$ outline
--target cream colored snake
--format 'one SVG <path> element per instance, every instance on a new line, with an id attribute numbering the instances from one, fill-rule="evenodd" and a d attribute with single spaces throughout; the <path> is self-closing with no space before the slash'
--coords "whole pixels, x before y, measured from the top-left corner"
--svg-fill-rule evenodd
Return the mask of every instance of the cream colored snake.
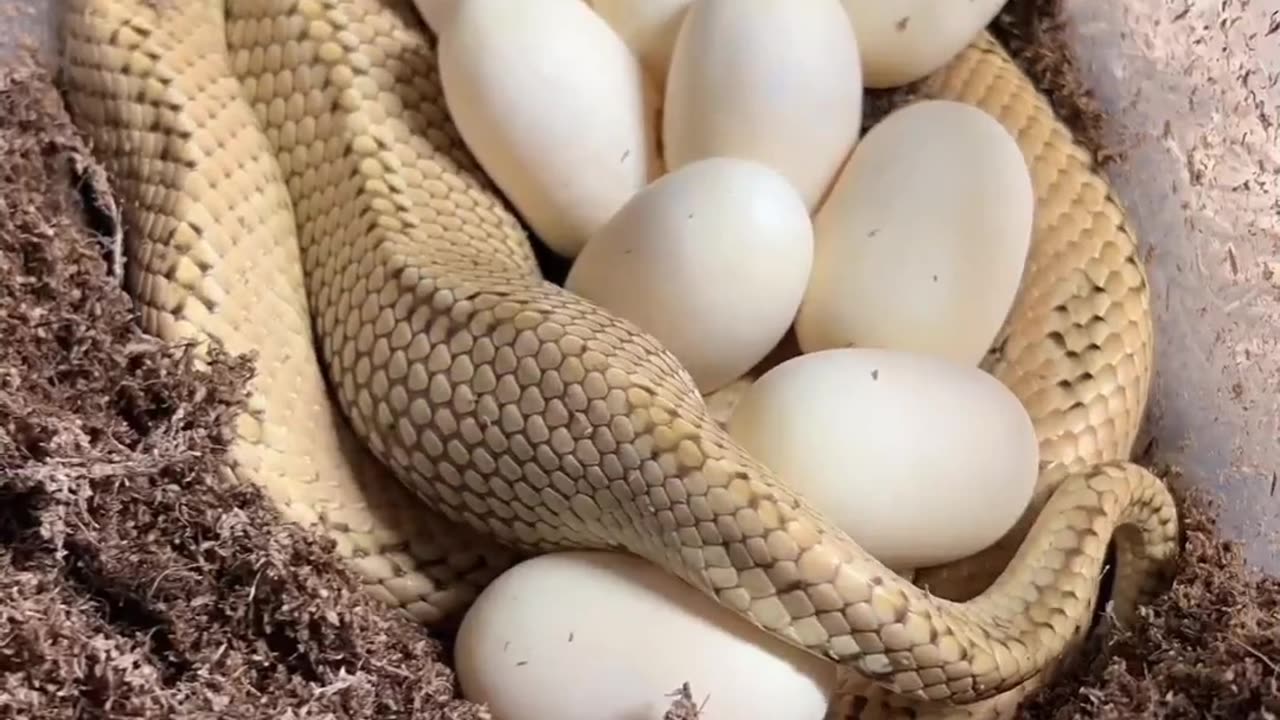
<path id="1" fill-rule="evenodd" d="M 286 518 L 327 535 L 376 596 L 427 623 L 454 622 L 482 586 L 524 553 L 576 548 L 618 549 L 649 558 L 763 629 L 846 667 L 862 716 L 1001 717 L 1058 662 L 1088 627 L 1109 541 L 1117 540 L 1116 614 L 1123 620 L 1156 589 L 1177 552 L 1175 506 L 1161 481 L 1128 460 L 1147 398 L 1153 353 L 1148 286 L 1127 219 L 1089 157 L 999 46 L 986 35 L 922 85 L 922 95 L 972 102 L 1013 132 L 1029 161 L 1037 194 L 1035 238 L 1022 293 L 985 366 L 1021 397 L 1036 423 L 1046 468 L 1027 519 L 1004 543 L 975 558 L 920 573 L 929 593 L 874 560 L 732 441 L 713 420 L 680 363 L 638 328 L 542 279 L 525 232 L 463 146 L 444 106 L 430 38 L 409 0 L 70 0 L 66 14 L 63 82 L 73 115 L 90 136 L 122 200 L 128 246 L 127 285 L 147 330 L 163 339 L 219 344 L 232 354 L 257 353 L 257 373 L 227 471 L 262 488 Z"/>

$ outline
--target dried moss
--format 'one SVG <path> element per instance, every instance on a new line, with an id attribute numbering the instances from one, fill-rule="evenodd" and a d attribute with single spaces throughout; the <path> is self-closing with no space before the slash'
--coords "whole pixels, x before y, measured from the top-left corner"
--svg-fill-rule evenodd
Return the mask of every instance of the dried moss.
<path id="1" fill-rule="evenodd" d="M 237 358 L 220 358 L 206 371 L 193 368 L 180 350 L 150 340 L 133 325 L 130 301 L 112 280 L 114 217 L 109 193 L 44 74 L 24 68 L 0 78 L 0 152 L 11 161 L 0 169 L 0 461 L 0 717 L 34 718 L 481 718 L 480 709 L 461 700 L 437 642 L 365 597 L 318 539 L 279 525 L 258 492 L 225 481 L 216 470 L 252 364 Z M 1280 715 L 1280 581 L 1250 574 L 1238 546 L 1221 540 L 1202 496 L 1183 497 L 1187 541 L 1183 566 L 1172 590 L 1146 609 L 1142 626 L 1100 637 L 1061 682 L 1033 697 L 1023 713 L 1029 718 L 1262 718 Z M 1074 130 L 1104 161 L 1114 157 L 1101 141 L 1105 117 L 1083 89 L 1061 37 L 1056 2 L 1014 1 L 992 27 Z M 695 717 L 694 689 L 684 689 L 669 717 Z"/>
<path id="2" fill-rule="evenodd" d="M 108 192 L 47 76 L 26 67 L 0 77 L 0 228 L 0 458 L 0 717 L 36 720 L 60 718 L 479 718 L 479 708 L 460 700 L 438 644 L 420 628 L 367 598 L 321 542 L 293 527 L 281 527 L 257 490 L 230 482 L 218 470 L 252 365 L 242 358 L 219 357 L 207 371 L 193 368 L 182 348 L 166 347 L 144 335 L 134 323 L 131 303 L 108 271 L 113 226 Z"/>

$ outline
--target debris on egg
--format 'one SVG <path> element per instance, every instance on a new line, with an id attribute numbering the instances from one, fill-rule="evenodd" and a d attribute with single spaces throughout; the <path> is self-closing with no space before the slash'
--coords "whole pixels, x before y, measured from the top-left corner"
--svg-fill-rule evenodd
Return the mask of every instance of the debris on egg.
<path id="1" fill-rule="evenodd" d="M 769 353 L 792 325 L 810 274 L 813 251 L 813 228 L 807 211 L 797 191 L 783 176 L 756 162 L 732 158 L 708 158 L 667 174 L 635 195 L 589 242 L 575 261 L 564 284 L 568 290 L 603 307 L 655 337 L 687 369 L 701 393 L 709 393 L 739 378 Z"/>
<path id="2" fill-rule="evenodd" d="M 805 352 L 846 346 L 879 347 L 929 353 L 976 366 L 991 345 L 1017 297 L 1030 248 L 1035 200 L 1029 169 L 1017 142 L 995 119 L 974 106 L 952 101 L 919 101 L 888 115 L 868 132 L 851 156 L 815 219 L 815 251 L 813 270 L 795 326 L 801 348 Z"/>
<path id="3" fill-rule="evenodd" d="M 703 720 L 823 720 L 837 683 L 835 664 L 775 638 L 723 608 L 713 600 L 649 561 L 619 553 L 579 551 L 540 555 L 513 566 L 483 590 L 463 620 L 456 639 L 456 672 L 465 697 L 486 704 L 500 720 L 659 720 L 672 703 L 672 693 L 688 683 Z"/>
<path id="4" fill-rule="evenodd" d="M 654 94 L 649 90 L 640 62 L 613 29 L 582 0 L 541 0 L 537 2 L 507 2 L 503 0 L 465 0 L 446 13 L 437 8 L 439 66 L 445 102 L 463 140 L 484 169 L 537 236 L 556 253 L 570 259 L 623 204 L 657 175 L 657 120 Z"/>
<path id="5" fill-rule="evenodd" d="M 891 88 L 906 85 L 940 69 L 962 51 L 996 16 L 1008 0 L 968 0 L 964 2 L 940 0 L 898 0 L 892 3 L 881 0 L 841 0 L 851 19 L 857 36 L 865 83 L 868 88 Z"/>
<path id="6" fill-rule="evenodd" d="M 982 370 L 924 354 L 869 348 L 842 348 L 796 356 L 769 370 L 747 389 L 736 406 L 727 426 L 732 437 L 881 562 L 895 569 L 923 568 L 960 559 L 990 546 L 1012 528 L 1029 503 L 1038 477 L 1039 451 L 1035 429 L 1025 408 L 1009 388 Z"/>
<path id="7" fill-rule="evenodd" d="M 856 36 L 839 0 L 804 0 L 798 3 L 769 0 L 695 0 L 687 11 L 675 45 L 665 89 L 661 139 L 666 167 L 672 171 L 700 159 L 716 156 L 740 157 L 767 165 L 787 177 L 798 190 L 810 213 L 818 206 L 858 138 L 862 118 L 863 92 Z"/>

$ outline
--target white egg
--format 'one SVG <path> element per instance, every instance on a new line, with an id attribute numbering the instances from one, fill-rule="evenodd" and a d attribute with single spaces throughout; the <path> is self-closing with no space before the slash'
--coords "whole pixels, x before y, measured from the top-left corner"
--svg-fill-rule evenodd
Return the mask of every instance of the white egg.
<path id="1" fill-rule="evenodd" d="M 920 79 L 944 66 L 973 41 L 984 27 L 994 19 L 1008 0 L 898 0 L 892 3 L 881 0 L 843 0 L 857 35 L 865 83 L 868 88 L 885 88 L 901 86 Z"/>
<path id="2" fill-rule="evenodd" d="M 487 704 L 500 720 L 660 720 L 672 702 L 672 693 L 688 682 L 696 703 L 704 702 L 702 720 L 821 720 L 836 682 L 836 665 L 770 637 L 648 561 L 617 553 L 571 552 L 539 556 L 514 566 L 482 591 L 460 626 L 456 646 L 456 669 L 464 697 Z"/>
<path id="3" fill-rule="evenodd" d="M 769 467 L 881 562 L 893 568 L 916 568 L 957 560 L 990 546 L 1013 526 L 1029 502 L 1038 475 L 1039 449 L 1029 415 L 1011 390 L 983 371 L 928 355 L 880 349 L 842 348 L 798 356 L 770 369 L 745 392 L 729 421 L 729 432 L 752 456 Z"/>
<path id="4" fill-rule="evenodd" d="M 795 185 L 810 211 L 816 208 L 857 140 L 861 124 L 863 92 L 856 37 L 839 0 L 695 0 L 688 10 L 676 41 L 668 74 L 662 122 L 662 141 L 665 165 L 670 171 L 699 159 L 714 156 L 732 156 L 758 161 L 780 172 Z"/>
<path id="5" fill-rule="evenodd" d="M 457 5 L 439 30 L 439 64 L 444 97 L 461 136 L 484 170 L 508 198 L 532 230 L 555 252 L 570 258 L 635 193 L 656 176 L 656 108 L 638 59 L 606 22 L 581 0 L 541 0 L 537 2 L 512 2 L 501 0 L 468 0 Z"/>
<path id="6" fill-rule="evenodd" d="M 589 242 L 570 268 L 564 287 L 628 320 L 655 337 L 681 361 L 703 393 L 709 393 L 739 377 L 767 355 L 792 325 L 812 267 L 813 229 L 805 204 L 785 178 L 761 164 L 733 158 L 708 158 L 661 177 L 634 196 Z"/>
<path id="7" fill-rule="evenodd" d="M 892 348 L 936 354 L 963 363 L 978 364 L 998 332 L 1017 296 L 1030 245 L 1035 198 L 1026 161 L 1014 138 L 993 118 L 973 106 L 949 101 L 922 101 L 895 111 L 871 129 L 857 147 L 816 217 L 814 269 L 795 328 L 803 352 L 854 345 Z"/>
<path id="8" fill-rule="evenodd" d="M 658 88 L 665 87 L 666 77 L 677 35 L 691 0 L 593 0 L 592 4 L 596 12 L 604 18 L 633 50 L 637 54 L 649 75 Z"/>

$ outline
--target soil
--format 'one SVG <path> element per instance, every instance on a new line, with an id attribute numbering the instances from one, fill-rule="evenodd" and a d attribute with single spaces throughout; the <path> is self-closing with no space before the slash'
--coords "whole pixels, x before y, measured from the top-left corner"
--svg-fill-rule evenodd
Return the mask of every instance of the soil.
<path id="1" fill-rule="evenodd" d="M 1050 101 L 1056 113 L 1072 131 L 1077 140 L 1092 153 L 1103 168 L 1121 155 L 1103 142 L 1105 118 L 1100 106 L 1081 80 L 1075 66 L 1069 44 L 1064 38 L 1060 8 L 1061 0 L 1014 0 L 1007 4 L 990 28 L 1021 68 Z"/>
<path id="2" fill-rule="evenodd" d="M 321 540 L 279 523 L 259 492 L 233 484 L 217 471 L 252 363 L 244 358 L 216 357 L 207 369 L 196 368 L 183 348 L 163 345 L 138 330 L 129 299 L 119 287 L 114 211 L 109 191 L 44 72 L 23 66 L 0 75 L 0 213 L 0 502 L 0 718 L 457 718 L 484 718 L 484 710 L 461 700 L 441 645 L 420 628 L 367 598 Z M 1185 560 L 1172 589 L 1145 611 L 1141 627 L 1099 635 L 1062 680 L 1030 700 L 1024 715 L 1033 718 L 1264 718 L 1280 716 L 1280 581 L 1248 572 L 1238 546 L 1219 539 L 1207 501 L 1195 494 L 1182 497 L 1186 539 Z M 1054 29 L 1052 3 L 1014 2 L 994 27 L 1069 122 L 1106 158 L 1100 138 L 1101 116 L 1078 84 Z M 668 718 L 697 717 L 687 688 Z"/>
<path id="3" fill-rule="evenodd" d="M 1025 716 L 1033 720 L 1121 719 L 1186 720 L 1201 718 L 1241 720 L 1269 720 L 1280 716 L 1280 579 L 1255 573 L 1246 568 L 1242 545 L 1221 540 L 1213 520 L 1212 508 L 1203 496 L 1183 496 L 1181 514 L 1185 532 L 1182 566 L 1173 587 L 1151 605 L 1140 610 L 1143 623 L 1127 630 L 1112 627 L 1106 634 L 1095 634 L 1090 646 L 1055 684 L 1032 697 L 1024 706 Z"/>
<path id="4" fill-rule="evenodd" d="M 207 371 L 196 369 L 182 349 L 148 339 L 134 323 L 131 303 L 110 271 L 113 245 L 91 227 L 114 234 L 86 147 L 72 127 L 52 83 L 38 70 L 22 69 L 0 77 L 0 229 L 0 468 L 0 718 L 262 718 L 420 718 L 460 720 L 485 717 L 478 707 L 460 700 L 439 644 L 421 629 L 365 596 L 323 543 L 295 528 L 279 525 L 261 494 L 226 479 L 217 471 L 251 366 L 244 360 L 218 356 Z"/>

